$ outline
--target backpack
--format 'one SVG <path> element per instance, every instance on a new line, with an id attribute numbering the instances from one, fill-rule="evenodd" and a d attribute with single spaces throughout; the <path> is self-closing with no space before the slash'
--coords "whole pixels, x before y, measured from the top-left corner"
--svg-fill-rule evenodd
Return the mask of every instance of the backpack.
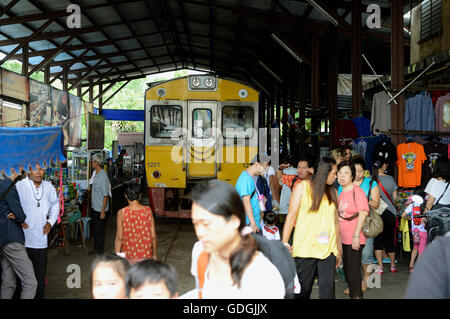
<path id="1" fill-rule="evenodd" d="M 258 188 L 259 193 L 265 197 L 267 201 L 266 202 L 265 207 L 266 211 L 270 211 L 273 209 L 272 205 L 272 201 L 270 193 L 270 188 L 267 183 L 267 180 L 262 176 L 258 176 L 256 183 L 256 187 Z"/>
<path id="2" fill-rule="evenodd" d="M 301 178 L 296 175 L 293 179 L 292 182 L 291 187 L 290 188 L 292 193 L 292 191 L 296 181 L 300 179 Z"/>
<path id="3" fill-rule="evenodd" d="M 268 240 L 262 236 L 258 235 L 253 235 L 253 237 L 257 242 L 259 251 L 263 253 L 278 270 L 282 276 L 285 286 L 285 299 L 294 299 L 294 291 L 299 291 L 299 284 L 294 260 L 286 247 L 280 241 L 272 240 Z M 202 250 L 197 262 L 197 271 L 199 286 L 199 299 L 202 299 L 202 289 L 204 285 L 206 269 L 209 259 L 209 254 Z"/>

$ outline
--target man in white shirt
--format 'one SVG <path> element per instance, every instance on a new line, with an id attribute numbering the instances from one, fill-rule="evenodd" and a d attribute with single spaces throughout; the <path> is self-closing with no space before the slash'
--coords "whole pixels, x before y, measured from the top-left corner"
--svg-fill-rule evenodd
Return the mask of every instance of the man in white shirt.
<path id="1" fill-rule="evenodd" d="M 26 216 L 25 222 L 29 228 L 24 229 L 25 241 L 25 246 L 29 257 L 32 263 L 38 284 L 35 299 L 44 299 L 45 279 L 46 275 L 47 261 L 48 234 L 50 230 L 56 222 L 59 214 L 59 200 L 54 186 L 49 182 L 43 180 L 45 172 L 46 171 L 36 164 L 36 170 L 31 169 L 28 177 L 18 182 L 16 185 L 22 207 Z"/>

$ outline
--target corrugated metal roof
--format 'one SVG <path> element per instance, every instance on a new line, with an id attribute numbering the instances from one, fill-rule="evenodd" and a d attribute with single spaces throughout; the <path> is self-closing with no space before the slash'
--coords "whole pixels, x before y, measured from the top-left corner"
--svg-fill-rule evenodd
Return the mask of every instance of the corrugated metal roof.
<path id="1" fill-rule="evenodd" d="M 120 77 L 127 78 L 187 67 L 215 72 L 224 76 L 244 78 L 251 83 L 252 76 L 262 83 L 271 84 L 274 79 L 260 67 L 251 50 L 268 65 L 272 66 L 283 78 L 297 62 L 269 36 L 274 28 L 308 58 L 311 54 L 311 40 L 313 36 L 323 40 L 321 54 L 327 56 L 327 34 L 334 28 L 326 17 L 304 0 L 102 0 L 21 0 L 10 7 L 0 18 L 0 51 L 7 54 L 25 41 L 20 39 L 31 35 L 50 19 L 55 19 L 29 43 L 30 53 L 29 62 L 32 67 L 49 58 L 51 77 L 57 75 L 67 63 L 71 63 L 69 79 L 73 79 L 72 84 L 76 81 L 75 72 L 80 69 L 85 79 L 81 85 L 86 85 L 91 79 L 95 82 L 112 82 Z M 390 30 L 386 28 L 377 31 L 365 29 L 364 39 L 380 39 L 386 43 L 384 47 L 376 41 L 362 41 L 363 51 L 374 59 L 379 52 L 389 52 Z M 71 4 L 81 5 L 81 29 L 68 29 L 66 7 Z M 335 2 L 337 14 L 351 24 L 351 0 L 344 0 L 333 2 L 318 0 L 330 8 Z M 382 7 L 383 21 L 389 21 L 390 0 L 363 0 L 363 7 L 374 2 Z M 346 26 L 338 25 L 337 30 L 339 43 L 345 47 L 350 39 Z M 12 0 L 0 0 L 0 11 L 9 5 Z M 419 2 L 405 0 L 405 10 Z M 245 69 L 249 74 L 233 71 L 234 67 Z M 59 48 L 70 36 L 74 37 L 66 46 Z M 345 65 L 348 56 L 344 55 L 339 65 Z M 369 15 L 363 8 L 362 21 Z M 13 57 L 20 60 L 22 56 L 20 51 Z M 112 69 L 107 78 L 103 74 Z M 99 57 L 94 61 L 93 56 Z"/>

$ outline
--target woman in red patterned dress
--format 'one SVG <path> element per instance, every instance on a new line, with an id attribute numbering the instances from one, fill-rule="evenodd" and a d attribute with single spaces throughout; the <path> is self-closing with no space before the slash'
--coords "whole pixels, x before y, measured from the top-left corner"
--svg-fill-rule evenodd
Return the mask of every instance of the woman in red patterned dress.
<path id="1" fill-rule="evenodd" d="M 150 207 L 141 205 L 139 202 L 141 193 L 140 185 L 136 183 L 130 183 L 125 190 L 125 196 L 129 204 L 128 206 L 118 211 L 117 218 L 117 230 L 115 242 L 115 253 L 125 253 L 125 256 L 132 264 L 144 259 L 151 258 L 156 259 L 156 249 L 157 245 L 155 228 L 153 215 Z"/>

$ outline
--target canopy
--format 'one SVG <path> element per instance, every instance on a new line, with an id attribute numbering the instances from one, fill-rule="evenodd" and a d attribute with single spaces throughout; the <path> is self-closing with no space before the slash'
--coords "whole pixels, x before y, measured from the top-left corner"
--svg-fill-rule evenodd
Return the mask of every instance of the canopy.
<path id="1" fill-rule="evenodd" d="M 22 167 L 27 172 L 30 166 L 35 167 L 38 163 L 42 168 L 51 164 L 51 162 L 56 163 L 62 162 L 66 160 L 63 154 L 64 144 L 64 139 L 63 132 L 61 127 L 47 127 L 25 128 L 0 127 L 0 148 L 1 152 L 0 159 L 0 171 L 4 171 L 9 177 L 12 169 L 19 173 Z"/>
<path id="2" fill-rule="evenodd" d="M 145 116 L 144 110 L 130 110 L 106 109 L 102 109 L 102 113 L 101 115 L 105 117 L 105 120 L 129 121 L 144 121 L 144 114 Z M 94 111 L 97 115 L 98 113 L 98 109 L 94 107 Z"/>

